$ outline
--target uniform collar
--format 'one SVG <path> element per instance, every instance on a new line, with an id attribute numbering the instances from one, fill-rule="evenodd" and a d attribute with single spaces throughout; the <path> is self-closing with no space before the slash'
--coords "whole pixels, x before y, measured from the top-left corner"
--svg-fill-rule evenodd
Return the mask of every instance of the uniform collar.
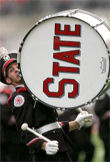
<path id="1" fill-rule="evenodd" d="M 22 84 L 20 85 L 19 85 L 15 87 L 16 91 L 21 88 L 25 88 L 26 87 Z"/>

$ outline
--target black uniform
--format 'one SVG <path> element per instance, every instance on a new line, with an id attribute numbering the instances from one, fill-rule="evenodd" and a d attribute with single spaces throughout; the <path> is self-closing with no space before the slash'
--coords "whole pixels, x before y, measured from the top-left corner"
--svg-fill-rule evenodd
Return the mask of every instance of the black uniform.
<path id="1" fill-rule="evenodd" d="M 83 151 L 85 153 L 84 160 L 86 162 L 91 162 L 93 158 L 94 152 L 94 146 L 91 140 L 91 132 L 92 126 L 88 126 L 90 127 L 83 127 L 79 130 L 75 130 L 71 132 L 68 133 L 69 139 L 71 140 L 72 146 L 71 158 L 76 162 L 78 161 L 78 158 L 81 152 Z M 77 110 L 76 110 L 70 109 L 72 110 L 68 110 L 63 113 L 64 114 L 59 115 L 59 120 L 60 120 L 64 121 L 68 119 L 68 121 L 72 121 L 76 119 L 76 118 L 79 113 Z"/>
<path id="2" fill-rule="evenodd" d="M 0 124 L 1 132 L 0 130 L 1 134 L 0 134 L 1 136 L 0 140 L 1 148 L 1 160 L 2 162 L 11 161 L 16 162 L 21 161 L 28 160 L 28 154 L 29 156 L 28 149 L 25 145 L 21 144 L 19 136 L 17 132 L 16 126 L 15 123 L 12 123 L 11 125 L 10 120 L 12 116 L 12 113 L 10 112 L 7 104 L 4 105 L 0 105 L 0 116 L 1 114 L 0 118 L 1 122 Z"/>
<path id="3" fill-rule="evenodd" d="M 8 157 L 10 156 L 9 148 L 8 143 L 9 145 L 9 138 L 7 138 L 10 136 L 10 132 L 12 133 L 9 128 L 10 128 L 8 122 L 9 124 L 9 121 L 11 117 L 10 113 L 9 113 L 7 105 L 0 105 L 0 147 L 1 145 L 0 154 L 0 159 L 2 162 L 6 162 Z M 9 147 L 12 148 L 12 147 L 13 146 Z M 9 136 L 8 135 L 9 133 Z"/>
<path id="4" fill-rule="evenodd" d="M 17 127 L 20 134 L 22 138 L 22 142 L 24 142 L 27 146 L 33 150 L 37 156 L 35 157 L 37 158 L 36 161 L 69 161 L 67 152 L 69 148 L 67 140 L 65 139 L 64 132 L 67 133 L 69 129 L 69 125 L 68 122 L 60 122 L 61 128 L 58 128 L 52 129 L 49 131 L 44 130 L 43 135 L 51 140 L 57 140 L 59 143 L 59 152 L 55 155 L 47 155 L 45 151 L 41 150 L 41 147 L 44 141 L 44 140 L 37 137 L 31 133 L 27 131 L 22 131 L 21 129 L 21 125 L 24 123 L 28 123 L 28 125 L 30 128 L 39 129 L 43 126 L 47 125 L 51 123 L 55 123 L 57 118 L 57 115 L 56 110 L 48 107 L 39 102 L 38 101 L 35 106 L 35 101 L 34 101 L 28 92 L 25 87 L 18 87 L 17 86 L 16 91 L 13 95 L 9 100 L 9 104 L 11 109 L 15 116 L 16 120 Z M 63 132 L 62 130 L 63 128 Z"/>
<path id="5" fill-rule="evenodd" d="M 96 114 L 99 118 L 100 122 L 99 130 L 99 134 L 104 143 L 105 151 L 105 162 L 109 162 L 110 160 L 110 148 L 109 141 L 110 143 L 109 139 L 110 141 L 110 116 L 106 117 L 104 117 L 106 112 L 109 112 L 110 114 L 110 98 L 106 93 L 104 97 L 105 98 L 98 100 L 97 101 L 95 105 L 95 110 Z"/>

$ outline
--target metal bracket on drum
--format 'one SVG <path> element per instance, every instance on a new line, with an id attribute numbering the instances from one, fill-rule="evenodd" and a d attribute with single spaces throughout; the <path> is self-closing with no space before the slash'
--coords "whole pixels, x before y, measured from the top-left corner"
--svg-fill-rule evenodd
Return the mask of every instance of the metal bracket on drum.
<path id="1" fill-rule="evenodd" d="M 57 110 L 61 111 L 65 111 L 66 109 L 67 108 L 62 108 L 58 107 Z"/>
<path id="2" fill-rule="evenodd" d="M 20 51 L 17 55 L 17 62 L 19 65 L 20 61 Z"/>
<path id="3" fill-rule="evenodd" d="M 95 29 L 100 26 L 104 23 L 105 23 L 106 20 L 102 20 L 102 21 L 94 26 L 91 26 Z"/>
<path id="4" fill-rule="evenodd" d="M 69 14 L 67 14 L 68 17 L 69 15 L 69 17 L 74 15 L 75 14 L 80 11 L 79 7 L 77 10 L 76 8 L 73 12 L 72 10 Z"/>
<path id="5" fill-rule="evenodd" d="M 90 100 L 84 104 L 84 107 L 86 107 L 86 106 L 91 104 L 92 102 L 93 104 L 93 99 Z"/>
<path id="6" fill-rule="evenodd" d="M 32 93 L 31 95 L 34 101 L 38 101 L 38 100 Z"/>
<path id="7" fill-rule="evenodd" d="M 52 13 L 51 15 L 45 16 L 45 17 L 40 19 L 39 21 L 35 23 L 35 25 L 39 24 L 44 21 L 52 17 L 54 17 L 54 15 Z"/>
<path id="8" fill-rule="evenodd" d="M 109 58 L 110 56 L 110 49 L 106 49 L 108 50 Z"/>
<path id="9" fill-rule="evenodd" d="M 18 72 L 19 77 L 22 77 L 20 68 Z"/>

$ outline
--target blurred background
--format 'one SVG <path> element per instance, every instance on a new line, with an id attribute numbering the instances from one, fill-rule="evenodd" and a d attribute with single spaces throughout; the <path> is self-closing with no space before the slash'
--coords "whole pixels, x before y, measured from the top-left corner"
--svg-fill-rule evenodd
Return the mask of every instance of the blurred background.
<path id="1" fill-rule="evenodd" d="M 110 0 L 0 0 L 0 45 L 4 45 L 8 50 L 17 50 L 19 49 L 19 45 L 22 39 L 27 32 L 39 19 L 51 14 L 61 11 L 71 9 L 75 9 L 77 8 L 89 11 L 99 16 L 105 20 L 110 24 Z"/>
<path id="2" fill-rule="evenodd" d="M 95 14 L 105 20 L 110 26 L 110 0 L 0 0 L 0 46 L 3 46 L 9 50 L 9 52 L 14 51 L 18 51 L 21 42 L 25 35 L 30 29 L 39 19 L 44 17 L 50 14 L 53 14 L 60 11 L 72 9 L 77 9 L 77 8 L 91 12 Z M 95 108 L 96 110 L 97 104 L 95 103 L 88 105 L 88 110 L 93 113 L 95 117 L 94 121 L 89 128 L 89 134 L 86 139 L 87 139 L 91 142 L 89 143 L 88 144 L 89 148 L 86 148 L 86 151 L 83 149 L 82 150 L 80 145 L 77 149 L 78 150 L 79 148 L 79 152 L 77 152 L 78 157 L 72 157 L 77 159 L 76 160 L 76 161 L 97 162 L 110 162 L 105 159 L 105 150 L 103 138 L 101 137 L 99 129 L 101 124 L 100 119 L 100 115 L 96 113 Z M 110 119 L 110 88 L 106 93 L 109 97 L 109 102 L 107 99 L 105 102 L 103 106 L 103 107 L 106 111 L 105 114 L 108 113 L 107 119 Z M 0 83 L 0 90 L 1 90 L 0 94 L 4 94 L 7 95 L 4 89 L 10 88 L 13 92 L 13 87 L 8 87 Z M 108 142 L 107 152 L 110 156 L 110 146 Z M 86 155 L 90 157 L 89 161 L 85 160 Z M 62 117 L 63 112 L 58 112 L 60 117 Z M 83 134 L 85 138 L 86 136 L 84 132 L 88 132 L 88 131 L 83 130 Z M 76 133 L 79 140 L 80 138 L 79 133 L 78 135 L 76 131 Z M 87 142 L 87 141 L 83 139 L 83 140 L 87 146 Z M 110 127 L 106 127 L 109 131 Z M 5 159 L 5 161 L 9 161 L 9 159 Z M 104 139 L 106 135 L 106 133 L 105 132 Z M 84 147 L 82 144 L 82 148 L 85 148 Z M 72 136 L 73 138 L 73 133 L 70 137 Z M 76 138 L 75 134 L 74 138 Z M 87 150 L 89 150 L 88 154 Z M 75 146 L 78 145 L 77 143 Z M 76 150 L 76 148 L 73 149 Z M 67 118 L 67 113 L 66 116 Z M 108 141 L 108 136 L 107 139 Z"/>

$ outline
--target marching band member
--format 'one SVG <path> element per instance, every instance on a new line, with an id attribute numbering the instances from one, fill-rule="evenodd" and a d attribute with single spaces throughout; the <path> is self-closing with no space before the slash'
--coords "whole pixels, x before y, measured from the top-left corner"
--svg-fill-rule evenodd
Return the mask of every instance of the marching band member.
<path id="1" fill-rule="evenodd" d="M 17 54 L 12 55 L 7 53 L 5 49 L 1 47 L 0 51 L 1 55 L 0 66 L 0 79 L 2 83 L 13 85 L 16 89 L 15 93 L 10 97 L 9 102 L 9 106 L 15 116 L 16 120 L 17 129 L 20 134 L 23 143 L 24 143 L 35 152 L 36 160 L 37 161 L 60 161 L 58 162 L 65 161 L 70 161 L 69 150 L 69 145 L 67 139 L 65 138 L 64 131 L 67 135 L 68 132 L 73 130 L 75 129 L 79 129 L 83 126 L 88 122 L 92 121 L 92 114 L 88 114 L 88 113 L 84 111 L 80 112 L 74 121 L 66 122 L 58 122 L 57 119 L 57 114 L 56 110 L 47 106 L 40 102 L 39 101 L 35 102 L 31 95 L 28 91 L 26 87 L 25 87 L 21 78 L 19 75 L 19 71 L 16 59 L 14 56 L 16 55 L 17 57 Z M 21 125 L 26 122 L 29 126 L 29 127 L 33 129 L 51 140 L 50 142 L 46 142 L 46 141 L 36 136 L 30 132 L 26 130 L 26 131 L 21 130 Z"/>

